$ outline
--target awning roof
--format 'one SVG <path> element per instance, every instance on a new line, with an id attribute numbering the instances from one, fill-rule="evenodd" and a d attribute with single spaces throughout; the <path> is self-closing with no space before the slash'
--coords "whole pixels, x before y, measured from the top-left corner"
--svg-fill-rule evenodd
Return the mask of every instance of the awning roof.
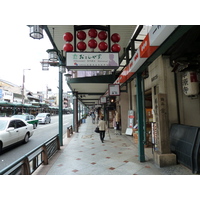
<path id="1" fill-rule="evenodd" d="M 121 62 L 121 66 L 117 69 L 115 73 L 109 73 L 112 75 L 105 75 L 89 77 L 75 78 L 73 78 L 67 82 L 71 90 L 74 91 L 78 92 L 79 99 L 87 106 L 92 105 L 98 104 L 99 102 L 100 97 L 106 92 L 108 88 L 108 84 L 115 83 L 113 82 L 117 79 L 115 75 L 119 75 L 119 74 L 126 64 L 125 60 L 124 62 Z M 69 32 L 74 33 L 74 25 L 47 25 L 45 30 L 54 48 L 62 52 L 64 44 L 66 43 L 63 38 L 64 33 Z M 118 33 L 119 34 L 121 39 L 120 40 L 119 45 L 121 46 L 121 50 L 119 53 L 119 58 L 124 58 L 124 51 L 130 43 L 130 41 L 134 33 L 137 29 L 138 25 L 110 25 L 110 36 L 114 33 Z M 145 35 L 140 35 L 137 39 L 135 38 L 136 44 L 136 49 L 138 45 L 139 46 Z M 92 50 L 87 48 L 86 51 L 91 52 L 91 51 Z M 85 30 L 86 34 L 89 29 Z M 87 37 L 85 41 L 87 45 Z M 70 43 L 73 44 L 73 41 Z M 99 51 L 98 49 L 95 51 Z"/>

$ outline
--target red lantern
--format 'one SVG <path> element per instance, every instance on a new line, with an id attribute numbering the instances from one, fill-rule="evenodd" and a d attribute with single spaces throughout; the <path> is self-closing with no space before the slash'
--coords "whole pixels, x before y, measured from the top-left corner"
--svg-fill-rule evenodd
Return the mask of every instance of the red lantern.
<path id="1" fill-rule="evenodd" d="M 120 45 L 118 44 L 113 44 L 111 48 L 112 52 L 119 52 L 121 49 Z"/>
<path id="2" fill-rule="evenodd" d="M 66 32 L 63 36 L 63 39 L 67 42 L 71 42 L 73 40 L 73 36 L 70 32 Z"/>
<path id="3" fill-rule="evenodd" d="M 79 43 L 78 41 L 77 47 L 80 51 L 84 51 L 86 48 L 87 47 L 85 42 L 81 41 Z"/>
<path id="4" fill-rule="evenodd" d="M 112 42 L 116 43 L 120 41 L 120 35 L 116 33 L 112 34 L 111 38 Z"/>
<path id="5" fill-rule="evenodd" d="M 100 42 L 98 46 L 101 51 L 106 51 L 108 47 L 107 43 L 105 42 Z"/>
<path id="6" fill-rule="evenodd" d="M 97 46 L 97 41 L 93 39 L 92 39 L 88 41 L 88 46 L 93 49 L 95 49 Z"/>
<path id="7" fill-rule="evenodd" d="M 72 52 L 73 50 L 73 45 L 69 43 L 67 43 L 63 46 L 63 50 L 67 52 Z"/>
<path id="8" fill-rule="evenodd" d="M 97 30 L 95 29 L 91 29 L 88 31 L 88 35 L 92 38 L 96 38 L 97 36 Z"/>
<path id="9" fill-rule="evenodd" d="M 85 40 L 86 38 L 86 33 L 83 31 L 78 31 L 77 36 L 78 39 L 81 40 Z"/>
<path id="10" fill-rule="evenodd" d="M 104 31 L 100 31 L 98 35 L 98 37 L 99 39 L 104 41 L 105 40 L 107 39 L 107 33 Z"/>

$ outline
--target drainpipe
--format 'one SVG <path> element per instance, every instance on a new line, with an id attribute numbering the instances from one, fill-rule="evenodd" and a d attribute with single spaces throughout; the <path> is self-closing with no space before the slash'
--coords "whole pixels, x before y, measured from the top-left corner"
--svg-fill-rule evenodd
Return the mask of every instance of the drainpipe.
<path id="1" fill-rule="evenodd" d="M 142 73 L 139 73 L 139 71 L 136 75 L 136 80 L 137 88 L 136 86 L 137 92 L 137 110 L 138 128 L 138 141 L 139 161 L 141 162 L 145 162 L 144 145 L 144 115 L 143 117 L 144 113 L 143 114 L 144 107 L 143 100 L 144 94 L 142 90 Z"/>

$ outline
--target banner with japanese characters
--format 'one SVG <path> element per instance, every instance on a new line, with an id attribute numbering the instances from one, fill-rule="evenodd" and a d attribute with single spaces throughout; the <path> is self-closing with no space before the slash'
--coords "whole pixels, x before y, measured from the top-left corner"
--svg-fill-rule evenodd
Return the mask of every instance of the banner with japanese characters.
<path id="1" fill-rule="evenodd" d="M 119 67 L 119 57 L 118 53 L 110 52 L 109 53 L 107 52 L 103 53 L 99 52 L 93 53 L 95 52 L 90 53 L 80 52 L 66 52 L 66 67 L 69 69 L 77 69 L 79 70 L 84 69 L 82 70 L 89 69 L 95 69 L 93 70 L 100 69 L 115 69 Z"/>

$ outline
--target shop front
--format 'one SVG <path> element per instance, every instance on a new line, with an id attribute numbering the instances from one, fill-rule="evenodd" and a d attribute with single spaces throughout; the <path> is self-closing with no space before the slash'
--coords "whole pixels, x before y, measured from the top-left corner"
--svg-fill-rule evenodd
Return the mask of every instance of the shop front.
<path id="1" fill-rule="evenodd" d="M 176 123 L 178 118 L 175 79 L 170 62 L 170 58 L 164 54 L 168 48 L 169 48 L 191 28 L 186 26 L 153 26 L 149 33 L 144 40 L 124 70 L 115 82 L 121 84 L 121 89 L 126 86 L 128 93 L 126 94 L 122 93 L 119 98 L 119 102 L 121 106 L 121 124 L 127 124 L 128 120 L 127 115 L 129 110 L 133 110 L 135 113 L 135 124 L 132 132 L 134 141 L 138 143 L 139 160 L 144 163 L 145 159 L 145 148 L 152 148 L 154 161 L 157 166 L 162 167 L 176 164 L 176 155 L 170 151 L 170 128 L 171 124 Z"/>

